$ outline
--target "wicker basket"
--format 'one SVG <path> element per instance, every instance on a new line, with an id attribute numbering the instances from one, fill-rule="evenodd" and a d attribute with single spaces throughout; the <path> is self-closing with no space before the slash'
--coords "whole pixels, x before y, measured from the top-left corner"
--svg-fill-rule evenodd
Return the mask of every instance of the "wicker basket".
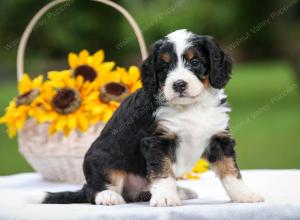
<path id="1" fill-rule="evenodd" d="M 20 131 L 18 136 L 20 153 L 25 157 L 34 170 L 41 173 L 45 179 L 52 181 L 56 181 L 72 183 L 84 183 L 84 176 L 82 170 L 83 157 L 92 143 L 100 133 L 104 125 L 103 123 L 99 123 L 89 128 L 87 132 L 82 133 L 77 131 L 72 132 L 69 137 L 64 137 L 63 133 L 58 133 L 52 136 L 48 135 L 48 123 L 38 124 L 32 119 L 29 119 L 22 130 Z M 59 4 L 71 2 L 75 0 L 56 0 L 49 3 L 40 10 L 32 19 L 28 25 L 21 39 L 18 50 L 17 61 L 17 72 L 18 80 L 20 80 L 24 72 L 24 58 L 26 45 L 29 37 L 34 27 L 42 16 L 50 9 Z M 121 13 L 127 20 L 131 26 L 137 38 L 141 51 L 142 59 L 145 59 L 147 55 L 144 39 L 140 30 L 134 19 L 132 17 L 126 10 L 116 3 L 109 0 L 92 0 L 112 7 Z"/>

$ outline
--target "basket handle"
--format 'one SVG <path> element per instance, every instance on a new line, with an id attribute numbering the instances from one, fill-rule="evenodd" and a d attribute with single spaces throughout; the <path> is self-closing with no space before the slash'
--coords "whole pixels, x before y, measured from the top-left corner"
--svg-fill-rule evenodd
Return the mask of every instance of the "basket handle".
<path id="1" fill-rule="evenodd" d="M 73 1 L 75 0 L 54 0 L 46 5 L 41 9 L 37 12 L 37 13 L 31 20 L 27 26 L 22 36 L 18 47 L 17 56 L 17 77 L 18 81 L 20 81 L 24 72 L 24 59 L 26 46 L 29 38 L 33 30 L 33 29 L 41 17 L 49 10 L 55 6 L 64 2 Z M 126 19 L 132 28 L 137 38 L 140 49 L 141 55 L 143 60 L 145 60 L 147 56 L 147 51 L 143 35 L 137 23 L 136 22 L 126 9 L 114 2 L 110 0 L 91 0 L 93 1 L 105 4 L 115 9 L 121 13 Z"/>

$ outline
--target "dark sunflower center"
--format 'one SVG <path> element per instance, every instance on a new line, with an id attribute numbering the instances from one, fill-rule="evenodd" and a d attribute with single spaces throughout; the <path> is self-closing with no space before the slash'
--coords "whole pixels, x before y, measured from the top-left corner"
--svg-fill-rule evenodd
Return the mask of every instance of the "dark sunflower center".
<path id="1" fill-rule="evenodd" d="M 54 109 L 58 112 L 62 114 L 66 114 L 71 113 L 75 111 L 79 108 L 81 101 L 79 92 L 77 90 L 69 88 L 62 88 L 64 89 L 59 89 L 56 94 L 53 98 L 52 101 L 52 105 Z"/>
<path id="2" fill-rule="evenodd" d="M 31 90 L 25 93 L 18 96 L 16 101 L 16 105 L 18 106 L 23 105 L 30 105 L 33 101 L 40 93 L 41 92 L 37 89 L 32 89 L 34 90 Z"/>
<path id="3" fill-rule="evenodd" d="M 123 85 L 119 83 L 115 83 L 114 82 L 106 84 L 105 88 L 106 88 L 107 93 L 117 96 L 119 96 L 126 91 L 126 87 Z"/>
<path id="4" fill-rule="evenodd" d="M 81 65 L 77 67 L 74 71 L 74 74 L 73 72 L 74 77 L 81 76 L 82 76 L 85 81 L 90 81 L 90 82 L 94 81 L 97 76 L 97 73 L 95 69 L 90 66 L 86 65 Z"/>
<path id="5" fill-rule="evenodd" d="M 115 101 L 120 102 L 124 100 L 129 94 L 129 91 L 127 87 L 120 83 L 112 82 L 104 85 L 100 90 L 100 99 L 104 102 Z"/>

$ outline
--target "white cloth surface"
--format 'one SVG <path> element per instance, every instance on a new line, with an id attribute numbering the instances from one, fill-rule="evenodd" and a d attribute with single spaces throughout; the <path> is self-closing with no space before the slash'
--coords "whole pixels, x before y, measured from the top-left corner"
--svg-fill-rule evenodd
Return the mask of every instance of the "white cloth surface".
<path id="1" fill-rule="evenodd" d="M 184 201 L 182 206 L 176 207 L 149 207 L 149 203 L 136 203 L 114 206 L 99 206 L 87 204 L 73 204 L 67 205 L 45 204 L 29 204 L 25 202 L 25 198 L 30 194 L 42 191 L 49 191 L 53 192 L 67 190 L 76 190 L 81 186 L 59 183 L 53 183 L 44 181 L 40 175 L 35 173 L 26 173 L 3 177 L 0 177 L 0 220 L 27 220 L 31 219 L 38 220 L 50 219 L 57 220 L 73 219 L 80 220 L 106 220 L 125 220 L 129 219 L 136 220 L 141 219 L 146 220 L 159 219 L 163 220 L 167 219 L 174 220 L 199 220 L 203 219 L 208 220 L 228 219 L 233 220 L 238 219 L 247 220 L 245 219 L 257 220 L 255 219 L 277 220 L 300 219 L 300 170 L 246 170 L 241 172 L 245 183 L 251 188 L 265 197 L 266 201 L 263 203 L 230 203 L 228 198 L 220 182 L 211 171 L 202 175 L 201 180 L 184 180 L 178 181 L 178 185 L 192 189 L 198 193 L 199 197 L 198 199 Z"/>

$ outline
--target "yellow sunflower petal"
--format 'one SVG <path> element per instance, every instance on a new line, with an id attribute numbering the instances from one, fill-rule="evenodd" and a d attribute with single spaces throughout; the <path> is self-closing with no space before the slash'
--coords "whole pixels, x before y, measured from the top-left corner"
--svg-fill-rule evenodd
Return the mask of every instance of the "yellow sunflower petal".
<path id="1" fill-rule="evenodd" d="M 50 125 L 49 130 L 49 134 L 52 135 L 55 133 L 56 133 L 56 123 L 55 125 L 54 123 Z"/>
<path id="2" fill-rule="evenodd" d="M 21 116 L 23 117 L 18 118 L 18 120 L 16 120 L 16 127 L 18 130 L 22 128 L 23 128 L 23 127 L 25 123 L 25 121 L 27 117 L 25 116 Z"/>
<path id="3" fill-rule="evenodd" d="M 94 116 L 89 118 L 90 122 L 92 125 L 98 123 L 98 122 L 103 120 L 101 120 L 101 116 L 99 114 L 98 116 Z"/>
<path id="4" fill-rule="evenodd" d="M 97 65 L 101 64 L 104 60 L 104 52 L 103 50 L 99 50 L 93 55 L 92 59 L 93 57 L 93 62 L 92 60 L 93 65 Z"/>
<path id="5" fill-rule="evenodd" d="M 32 87 L 36 89 L 36 88 L 40 88 L 43 81 L 43 77 L 44 76 L 40 75 L 39 76 L 35 78 L 32 82 Z"/>
<path id="6" fill-rule="evenodd" d="M 64 136 L 68 137 L 70 134 L 72 130 L 67 127 L 66 126 L 63 130 Z"/>
<path id="7" fill-rule="evenodd" d="M 141 81 L 137 81 L 130 89 L 130 93 L 131 91 L 132 93 L 141 88 L 142 86 L 142 82 Z"/>
<path id="8" fill-rule="evenodd" d="M 88 119 L 87 119 L 85 115 L 77 113 L 77 117 L 79 128 L 81 131 L 86 131 L 88 129 L 89 125 Z"/>
<path id="9" fill-rule="evenodd" d="M 74 88 L 76 85 L 76 80 L 75 80 L 72 78 L 66 78 L 64 79 L 65 87 Z"/>
<path id="10" fill-rule="evenodd" d="M 31 90 L 32 90 L 31 82 L 30 78 L 28 74 L 24 74 L 20 82 L 19 81 L 18 89 L 20 94 L 26 93 L 27 92 Z"/>
<path id="11" fill-rule="evenodd" d="M 97 115 L 101 114 L 104 110 L 106 108 L 102 105 L 96 105 L 98 106 L 94 106 L 92 109 L 92 114 Z"/>
<path id="12" fill-rule="evenodd" d="M 8 129 L 8 134 L 10 138 L 12 138 L 16 136 L 17 130 L 15 127 L 11 126 L 9 126 Z"/>
<path id="13" fill-rule="evenodd" d="M 185 178 L 188 179 L 192 179 L 197 180 L 195 179 L 200 179 L 199 175 L 196 175 L 192 173 L 187 173 L 189 174 L 186 174 Z"/>
<path id="14" fill-rule="evenodd" d="M 201 159 L 198 161 L 197 162 L 192 170 L 193 172 L 198 173 L 202 173 L 207 171 L 209 166 L 208 162 L 206 160 L 202 159 Z"/>
<path id="15" fill-rule="evenodd" d="M 66 126 L 67 120 L 66 116 L 60 116 L 57 121 L 56 126 L 56 130 L 58 131 L 62 131 L 65 126 Z"/>
<path id="16" fill-rule="evenodd" d="M 6 117 L 8 116 L 5 115 L 1 117 L 0 118 L 0 124 L 6 123 Z"/>
<path id="17" fill-rule="evenodd" d="M 130 66 L 129 71 L 128 70 L 130 77 L 131 81 L 134 82 L 138 81 L 140 77 L 140 72 L 138 68 L 139 67 L 134 66 Z"/>
<path id="18" fill-rule="evenodd" d="M 108 122 L 111 117 L 112 117 L 113 113 L 113 112 L 109 110 L 107 111 L 103 114 L 103 122 L 106 122 L 104 123 Z"/>
<path id="19" fill-rule="evenodd" d="M 83 77 L 80 75 L 76 77 L 75 82 L 75 87 L 79 89 L 82 87 L 84 82 L 85 82 Z M 87 82 L 88 84 L 88 81 Z"/>
<path id="20" fill-rule="evenodd" d="M 50 122 L 54 120 L 58 117 L 57 113 L 53 112 L 52 112 L 36 111 L 33 116 L 38 122 L 42 123 L 46 122 Z"/>
<path id="21" fill-rule="evenodd" d="M 97 69 L 97 70 L 99 73 L 99 74 L 111 71 L 114 67 L 115 66 L 115 62 L 105 62 L 101 64 Z"/>
<path id="22" fill-rule="evenodd" d="M 68 58 L 68 63 L 71 68 L 74 69 L 78 66 L 78 56 L 74 53 L 69 53 Z"/>
<path id="23" fill-rule="evenodd" d="M 86 50 L 82 50 L 79 54 L 79 65 L 86 64 L 88 63 L 88 59 L 90 55 L 88 51 Z"/>
<path id="24" fill-rule="evenodd" d="M 76 128 L 77 124 L 77 122 L 76 115 L 72 114 L 68 115 L 68 120 L 67 124 L 69 129 L 72 130 L 74 130 Z"/>

